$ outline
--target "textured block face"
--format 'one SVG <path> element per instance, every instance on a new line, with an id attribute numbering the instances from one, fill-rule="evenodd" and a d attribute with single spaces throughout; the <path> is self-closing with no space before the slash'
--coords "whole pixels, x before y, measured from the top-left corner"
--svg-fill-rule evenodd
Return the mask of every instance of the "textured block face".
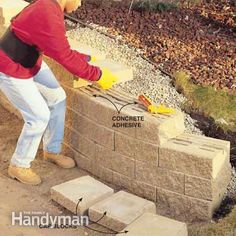
<path id="1" fill-rule="evenodd" d="M 214 210 L 218 208 L 220 205 L 223 198 L 228 185 L 230 183 L 231 177 L 231 165 L 229 161 L 227 159 L 222 168 L 215 179 L 212 185 L 213 199 L 212 197 L 213 207 Z"/>
<path id="2" fill-rule="evenodd" d="M 154 202 L 156 201 L 156 187 L 150 184 L 148 184 L 138 181 L 135 180 L 123 175 L 116 172 L 113 172 L 113 184 L 122 189 L 126 189 L 134 194 L 138 196 Z"/>
<path id="3" fill-rule="evenodd" d="M 120 188 L 125 189 L 126 189 L 132 192 L 132 186 L 133 180 L 130 178 L 126 176 L 119 173 L 113 171 L 113 184 Z"/>
<path id="4" fill-rule="evenodd" d="M 117 152 L 106 149 L 101 146 L 97 145 L 96 154 L 97 152 L 97 163 L 102 163 L 103 166 L 121 174 L 125 176 L 127 176 L 131 178 L 134 178 L 134 168 L 135 163 L 133 159 L 128 158 L 125 156 L 118 154 Z"/>
<path id="5" fill-rule="evenodd" d="M 77 151 L 81 153 L 88 158 L 93 159 L 95 159 L 96 155 L 96 144 L 92 141 L 84 137 L 74 130 L 68 127 L 65 127 L 65 129 L 64 142 L 68 144 Z"/>
<path id="6" fill-rule="evenodd" d="M 117 113 L 116 109 L 115 108 L 110 102 L 105 99 L 101 97 L 93 97 L 94 93 L 89 90 L 91 89 L 87 88 L 83 90 L 81 89 L 78 90 L 72 89 L 66 86 L 64 86 L 64 88 L 67 94 L 68 101 L 68 105 L 74 109 L 78 113 L 87 117 L 95 122 L 108 128 L 112 128 L 112 116 L 116 115 Z"/>
<path id="7" fill-rule="evenodd" d="M 116 132 L 115 135 L 115 151 L 124 155 L 130 156 L 134 158 L 141 161 L 150 163 L 155 164 L 157 165 L 158 161 L 158 146 L 156 145 L 141 141 L 127 135 L 124 135 L 120 133 Z"/>
<path id="8" fill-rule="evenodd" d="M 138 139 L 159 145 L 160 145 L 167 142 L 166 141 L 179 135 L 183 133 L 185 129 L 184 124 L 184 117 L 182 113 L 178 111 L 175 112 L 177 113 L 170 115 L 149 115 L 145 117 L 146 122 L 144 123 L 142 128 L 138 129 L 136 135 L 137 139 Z"/>
<path id="9" fill-rule="evenodd" d="M 195 142 L 195 140 L 190 137 L 186 140 L 178 137 L 169 141 L 161 146 L 159 156 L 159 163 L 160 167 L 162 167 L 173 170 L 180 171 L 184 173 L 208 179 L 215 178 L 221 168 L 223 164 L 228 158 L 227 152 L 222 148 L 217 148 L 204 142 L 201 143 Z"/>
<path id="10" fill-rule="evenodd" d="M 154 213 L 156 212 L 155 204 L 151 202 L 128 193 L 121 191 L 108 198 L 96 204 L 89 208 L 89 215 L 91 220 L 96 221 L 106 212 L 106 216 L 102 218 L 102 220 L 98 223 L 104 226 L 113 230 L 120 231 L 124 229 L 127 225 L 131 223 L 145 212 Z"/>
<path id="11" fill-rule="evenodd" d="M 176 195 L 176 193 L 171 192 L 158 188 L 157 195 L 157 202 L 164 206 L 168 206 L 171 210 L 172 217 L 180 217 L 180 219 L 189 221 L 206 220 L 211 218 L 214 210 L 219 207 L 230 180 L 231 174 L 231 169 L 229 159 L 229 142 L 195 135 L 183 134 L 169 141 L 160 147 L 159 158 L 159 166 L 167 169 L 181 172 L 185 174 L 184 189 L 184 195 Z M 182 211 L 182 216 L 177 214 Z M 187 217 L 188 211 L 190 212 L 189 217 Z M 174 200 L 178 199 L 179 203 Z"/>
<path id="12" fill-rule="evenodd" d="M 171 190 L 175 192 L 184 193 L 184 174 L 180 172 L 169 171 L 169 170 L 161 168 L 155 165 L 151 165 L 147 163 L 141 162 L 136 161 L 136 180 L 158 187 L 162 187 L 162 188 Z"/>
<path id="13" fill-rule="evenodd" d="M 163 215 L 182 221 L 189 222 L 193 222 L 209 220 L 212 216 L 213 211 L 212 202 L 212 201 L 203 200 L 191 197 L 173 192 L 159 188 L 157 188 L 157 213 Z"/>
<path id="14" fill-rule="evenodd" d="M 155 202 L 156 200 L 156 187 L 152 185 L 148 184 L 138 181 L 132 181 L 132 193 L 136 194 L 136 195 L 152 201 Z"/>
<path id="15" fill-rule="evenodd" d="M 109 149 L 114 150 L 114 131 L 111 129 L 109 129 L 104 126 L 98 124 L 84 116 L 79 113 L 68 108 L 66 114 L 66 124 L 76 130 L 82 135 L 87 138 L 108 148 Z"/>
<path id="16" fill-rule="evenodd" d="M 185 193 L 186 195 L 202 199 L 211 200 L 212 200 L 213 196 L 212 187 L 212 181 L 208 179 L 205 179 L 193 176 L 186 175 L 185 178 Z"/>
<path id="17" fill-rule="evenodd" d="M 18 14 L 20 11 L 28 5 L 28 3 L 22 0 L 0 0 L 0 7 L 2 14 L 2 16 L 5 20 L 5 24 L 6 26 L 10 25 L 10 22 L 11 18 Z"/>
<path id="18" fill-rule="evenodd" d="M 211 179 L 212 180 L 206 179 L 205 179 L 193 176 L 185 175 L 185 194 L 189 196 L 195 197 L 201 199 L 209 200 L 213 202 L 213 208 L 216 209 L 220 204 L 231 178 L 231 168 L 230 163 L 226 160 L 227 161 L 223 164 L 222 168 L 216 177 Z"/>
<path id="19" fill-rule="evenodd" d="M 189 196 L 201 199 L 209 200 L 213 202 L 212 203 L 213 209 L 216 209 L 220 204 L 231 178 L 231 170 L 230 165 L 228 161 L 226 161 L 223 166 L 222 168 L 216 177 L 211 179 L 211 180 L 188 175 L 185 175 L 185 194 Z"/>
<path id="20" fill-rule="evenodd" d="M 92 171 L 91 171 L 94 175 L 100 179 L 101 179 L 109 183 L 112 183 L 113 181 L 113 171 L 110 169 L 104 167 L 102 163 L 98 163 L 97 161 L 92 161 Z"/>
<path id="21" fill-rule="evenodd" d="M 134 98 L 130 98 L 128 94 L 126 97 L 121 92 L 119 96 L 118 93 L 120 92 L 113 90 L 104 92 L 95 87 L 89 87 L 81 88 L 78 90 L 73 90 L 65 86 L 64 87 L 68 97 L 68 103 L 74 110 L 79 112 L 93 120 L 98 123 L 121 133 L 124 133 L 130 136 L 137 138 L 139 140 L 156 145 L 159 145 L 165 142 L 170 138 L 175 137 L 180 134 L 184 131 L 184 123 L 183 114 L 179 112 L 170 116 L 158 115 L 152 115 L 148 113 L 142 108 L 142 110 L 138 104 L 132 104 L 126 107 L 119 113 L 113 104 L 119 109 L 123 106 L 129 103 L 134 103 L 138 101 Z M 138 116 L 139 117 L 143 117 L 144 121 L 141 123 L 141 127 L 137 128 L 120 128 L 114 127 L 114 123 L 116 123 L 117 116 L 130 117 Z"/>
<path id="22" fill-rule="evenodd" d="M 123 230 L 128 230 L 127 236 L 145 236 L 143 235 L 152 236 L 187 236 L 188 234 L 187 229 L 187 225 L 184 223 L 174 220 L 161 216 L 149 213 L 145 213 Z"/>
<path id="23" fill-rule="evenodd" d="M 89 207 L 106 198 L 112 195 L 114 191 L 109 187 L 89 176 L 84 176 L 61 184 L 51 188 L 51 198 L 55 201 L 69 210 L 75 214 L 76 214 L 76 206 L 80 199 L 82 198 L 81 202 L 78 204 L 77 211 L 78 214 L 85 214 Z"/>
<path id="24" fill-rule="evenodd" d="M 87 170 L 88 172 L 92 172 L 92 164 L 93 160 L 79 153 L 77 153 L 74 158 L 79 169 L 80 168 L 84 170 Z"/>

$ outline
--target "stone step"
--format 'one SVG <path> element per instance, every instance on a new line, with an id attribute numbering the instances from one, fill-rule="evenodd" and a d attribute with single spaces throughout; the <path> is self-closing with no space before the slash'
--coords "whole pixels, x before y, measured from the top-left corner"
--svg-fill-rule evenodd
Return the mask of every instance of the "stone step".
<path id="1" fill-rule="evenodd" d="M 155 204 L 152 202 L 123 191 L 120 191 L 90 207 L 89 210 L 89 216 L 92 221 L 96 221 L 103 216 L 105 216 L 97 223 L 115 231 L 120 231 L 122 230 L 139 217 L 144 213 L 148 212 L 151 213 L 155 213 L 156 209 Z M 105 213 L 106 211 L 106 215 L 104 215 Z"/>
<path id="2" fill-rule="evenodd" d="M 4 19 L 4 25 L 9 27 L 11 18 L 18 14 L 22 9 L 28 5 L 28 3 L 22 0 L 0 0 L 0 13 L 1 15 Z"/>
<path id="3" fill-rule="evenodd" d="M 144 213 L 143 215 L 126 227 L 123 231 L 129 231 L 124 235 L 129 236 L 187 236 L 188 234 L 187 230 L 187 226 L 185 223 L 167 218 L 162 216 L 157 215 L 150 213 Z M 117 234 L 117 236 L 119 235 L 121 234 Z"/>
<path id="4" fill-rule="evenodd" d="M 79 214 L 82 215 L 87 213 L 88 208 L 100 201 L 110 196 L 114 193 L 114 190 L 104 184 L 89 176 L 85 176 L 57 185 L 51 188 L 51 198 L 55 201 L 75 214 Z"/>

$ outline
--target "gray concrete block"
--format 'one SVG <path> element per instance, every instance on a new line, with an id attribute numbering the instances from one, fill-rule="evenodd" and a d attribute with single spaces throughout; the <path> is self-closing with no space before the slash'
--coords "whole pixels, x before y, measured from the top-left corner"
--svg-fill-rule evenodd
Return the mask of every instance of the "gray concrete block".
<path id="1" fill-rule="evenodd" d="M 89 208 L 89 216 L 92 221 L 96 221 L 102 217 L 106 211 L 106 214 L 98 223 L 106 227 L 116 231 L 120 231 L 122 230 L 139 217 L 144 213 L 148 212 L 151 213 L 156 213 L 156 207 L 154 203 L 145 199 L 139 197 L 129 193 L 122 191 L 120 191 L 98 203 Z"/>
<path id="2" fill-rule="evenodd" d="M 75 214 L 76 214 L 76 206 L 79 200 L 82 198 L 82 201 L 78 204 L 77 213 L 82 215 L 86 213 L 89 207 L 106 198 L 110 196 L 114 193 L 114 190 L 104 184 L 89 176 L 84 176 L 79 178 L 57 185 L 51 188 L 51 198 L 55 201 L 69 210 Z"/>
<path id="3" fill-rule="evenodd" d="M 123 230 L 129 232 L 124 235 L 129 236 L 181 236 L 186 236 L 188 235 L 187 230 L 187 226 L 185 223 L 178 221 L 170 219 L 166 217 L 161 216 L 149 213 L 145 213 Z M 119 235 L 121 234 L 116 234 Z"/>

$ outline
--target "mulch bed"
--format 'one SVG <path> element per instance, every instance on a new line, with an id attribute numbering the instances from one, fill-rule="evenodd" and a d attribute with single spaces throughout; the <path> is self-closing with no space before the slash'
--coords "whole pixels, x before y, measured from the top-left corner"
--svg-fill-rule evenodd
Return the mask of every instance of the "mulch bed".
<path id="1" fill-rule="evenodd" d="M 224 88 L 232 92 L 236 92 L 236 6 L 234 6 L 232 0 L 222 0 L 220 1 L 214 0 L 210 3 L 206 3 L 193 7 L 173 9 L 167 12 L 162 12 L 158 13 L 145 11 L 141 12 L 132 10 L 129 15 L 127 7 L 112 8 L 98 7 L 92 4 L 86 3 L 72 15 L 85 22 L 91 22 L 109 28 L 109 32 L 113 35 L 122 35 L 126 42 L 135 47 L 143 50 L 144 55 L 155 62 L 163 65 L 163 69 L 172 74 L 175 70 L 187 70 L 191 73 L 191 77 L 198 85 L 210 85 L 219 88 Z"/>

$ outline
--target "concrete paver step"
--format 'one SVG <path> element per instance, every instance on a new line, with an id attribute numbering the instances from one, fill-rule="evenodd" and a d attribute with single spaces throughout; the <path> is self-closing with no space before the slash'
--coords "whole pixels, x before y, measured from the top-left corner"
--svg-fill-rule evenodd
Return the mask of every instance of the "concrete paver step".
<path id="1" fill-rule="evenodd" d="M 81 214 L 81 215 L 86 213 L 89 207 L 102 200 L 112 195 L 114 191 L 113 189 L 100 182 L 93 178 L 89 176 L 85 176 L 57 185 L 51 188 L 51 198 L 55 201 L 69 210 L 75 214 Z M 81 198 L 82 201 L 77 205 Z M 76 211 L 76 205 L 77 207 L 77 212 Z"/>
<path id="2" fill-rule="evenodd" d="M 124 231 L 128 231 L 129 232 L 124 235 L 129 236 L 186 236 L 188 235 L 187 230 L 187 226 L 186 224 L 179 221 L 173 220 L 163 216 L 157 215 L 150 213 L 144 213 L 144 214 L 124 229 Z M 117 234 L 117 236 L 119 235 L 121 234 Z"/>
<path id="3" fill-rule="evenodd" d="M 128 193 L 124 191 L 120 191 L 102 201 L 101 201 L 89 208 L 89 216 L 92 221 L 96 221 L 104 215 L 104 216 L 98 223 L 110 229 L 117 231 L 121 231 L 131 223 L 145 212 L 154 213 L 156 212 L 156 208 L 154 203 L 145 199 L 136 196 L 132 194 Z M 106 215 L 103 214 L 106 212 Z"/>

